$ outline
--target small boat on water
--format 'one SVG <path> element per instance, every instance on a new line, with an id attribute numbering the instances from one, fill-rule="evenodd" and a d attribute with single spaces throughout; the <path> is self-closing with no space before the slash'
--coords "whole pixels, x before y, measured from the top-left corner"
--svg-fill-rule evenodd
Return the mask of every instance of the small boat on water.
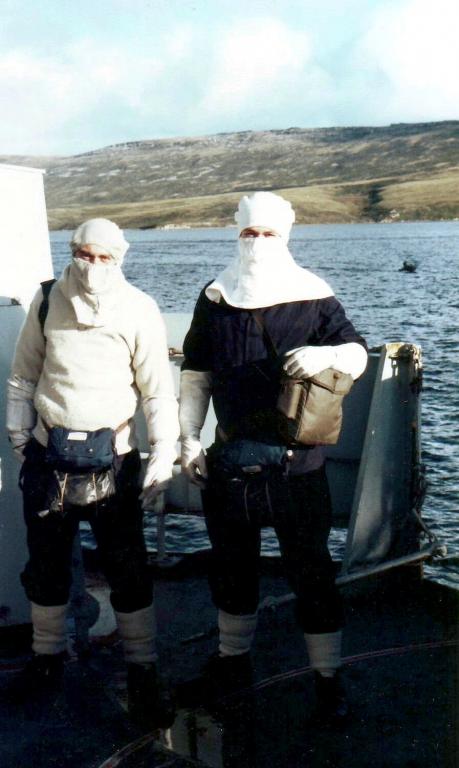
<path id="1" fill-rule="evenodd" d="M 8 768 L 54 766 L 100 768 L 143 766 L 253 768 L 320 766 L 400 768 L 455 765 L 454 651 L 457 647 L 457 593 L 422 579 L 422 561 L 443 554 L 442 547 L 420 516 L 426 480 L 421 460 L 420 403 L 422 384 L 421 349 L 407 340 L 371 349 L 367 370 L 345 399 L 343 429 L 338 444 L 327 449 L 327 467 L 335 512 L 334 525 L 344 530 L 346 541 L 342 562 L 337 564 L 337 580 L 343 590 L 348 618 L 344 649 L 349 693 L 354 715 L 345 731 L 324 731 L 311 720 L 313 705 L 311 677 L 301 636 L 295 629 L 292 596 L 277 557 L 262 559 L 260 619 L 254 652 L 255 678 L 253 686 L 207 706 L 179 706 L 174 724 L 164 732 L 140 733 L 127 719 L 123 662 L 106 589 L 98 569 L 97 553 L 82 552 L 76 541 L 69 651 L 64 690 L 52 699 L 20 707 L 8 699 L 8 684 L 25 660 L 30 635 L 29 612 L 18 577 L 26 556 L 16 465 L 3 432 L 0 438 L 0 692 L 4 694 L 0 722 L 4 736 L 0 751 L 0 763 Z M 199 667 L 215 646 L 216 620 L 206 583 L 207 553 L 188 555 L 167 550 L 167 514 L 201 515 L 200 494 L 186 482 L 178 467 L 170 488 L 155 511 L 158 519 L 157 555 L 150 562 L 155 576 L 159 650 L 162 667 L 173 689 L 198 676 Z M 19 253 L 0 285 L 0 364 L 3 381 L 8 374 L 16 338 L 35 285 L 52 276 L 40 171 L 8 168 L 0 176 L 0 183 L 22 194 L 22 205 L 27 199 L 35 217 L 21 220 L 38 222 L 42 246 L 30 269 L 25 271 L 22 250 L 31 248 L 21 240 L 20 225 L 11 211 L 5 219 L 20 237 L 9 244 L 8 253 Z M 173 373 L 178 383 L 183 338 L 191 320 L 189 314 L 165 314 Z M 210 410 L 202 437 L 206 447 L 213 442 L 215 415 Z M 146 450 L 146 432 L 139 416 L 139 430 Z M 4 388 L 0 400 L 4 411 Z"/>

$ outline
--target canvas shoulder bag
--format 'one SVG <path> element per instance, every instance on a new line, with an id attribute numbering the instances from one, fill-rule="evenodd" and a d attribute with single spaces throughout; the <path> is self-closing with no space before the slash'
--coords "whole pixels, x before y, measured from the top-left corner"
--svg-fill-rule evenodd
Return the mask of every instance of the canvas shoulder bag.
<path id="1" fill-rule="evenodd" d="M 279 436 L 290 446 L 301 445 L 328 445 L 337 443 L 342 425 L 342 405 L 344 396 L 350 391 L 354 380 L 351 375 L 328 368 L 314 376 L 306 378 L 291 377 L 284 373 L 281 379 L 279 396 L 277 402 Z M 264 340 L 270 355 L 279 358 L 276 348 L 265 326 L 262 314 L 253 309 L 252 313 L 257 324 L 262 331 Z"/>

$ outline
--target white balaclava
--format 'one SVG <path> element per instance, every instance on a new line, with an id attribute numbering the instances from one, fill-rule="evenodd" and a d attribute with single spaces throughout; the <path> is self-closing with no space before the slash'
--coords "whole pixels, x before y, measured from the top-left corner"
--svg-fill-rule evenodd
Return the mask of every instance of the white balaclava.
<path id="1" fill-rule="evenodd" d="M 100 327 L 106 325 L 116 315 L 118 303 L 125 282 L 121 267 L 122 262 L 129 245 L 125 239 L 122 230 L 112 221 L 101 218 L 94 218 L 83 223 L 76 230 L 70 243 L 73 257 L 77 250 L 86 246 L 97 247 L 100 255 L 108 255 L 112 257 L 109 263 L 90 263 L 80 258 L 72 258 L 71 262 L 65 269 L 58 282 L 60 290 L 73 306 L 78 323 L 90 327 Z"/>
<path id="2" fill-rule="evenodd" d="M 290 203 L 278 195 L 270 192 L 256 192 L 256 193 L 242 197 L 240 201 L 234 218 L 238 226 L 238 235 L 245 229 L 252 227 L 263 227 L 275 231 L 287 244 L 292 225 L 295 220 L 295 214 Z"/>
<path id="3" fill-rule="evenodd" d="M 101 255 L 111 256 L 111 261 L 104 264 L 97 262 L 93 264 L 77 258 L 73 259 L 71 270 L 85 292 L 94 295 L 99 295 L 111 290 L 120 277 L 120 268 L 129 245 L 125 239 L 122 230 L 112 221 L 102 218 L 92 218 L 83 223 L 76 229 L 70 244 L 73 256 L 81 248 L 88 246 L 96 247 Z"/>
<path id="4" fill-rule="evenodd" d="M 238 238 L 238 254 L 233 260 L 206 289 L 206 296 L 217 304 L 222 297 L 231 306 L 246 309 L 254 309 L 294 301 L 322 298 L 332 296 L 333 292 L 325 281 L 295 263 L 287 245 L 291 228 L 296 216 L 290 203 L 278 195 L 268 192 L 256 192 L 241 199 L 235 215 L 239 234 L 246 228 L 259 227 L 271 230 L 278 235 L 274 237 Z"/>

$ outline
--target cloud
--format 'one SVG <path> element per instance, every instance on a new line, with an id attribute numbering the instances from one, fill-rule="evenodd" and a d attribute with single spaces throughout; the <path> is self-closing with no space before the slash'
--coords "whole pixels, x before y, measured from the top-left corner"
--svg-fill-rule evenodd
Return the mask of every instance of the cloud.
<path id="1" fill-rule="evenodd" d="M 171 4 L 161 0 L 162 14 L 143 0 L 138 0 L 126 16 L 110 16 L 112 27 L 102 29 L 100 23 L 76 29 L 65 24 L 66 40 L 46 47 L 41 38 L 0 52 L 0 101 L 3 118 L 0 124 L 0 144 L 2 153 L 33 154 L 75 153 L 118 142 L 167 136 L 237 130 L 281 128 L 290 126 L 347 125 L 456 118 L 459 101 L 459 49 L 454 38 L 459 25 L 459 5 L 453 0 L 375 0 L 376 5 L 359 0 L 342 0 L 342 7 L 348 9 L 343 23 L 333 11 L 337 0 L 292 1 L 282 17 L 280 1 L 271 3 L 268 17 L 261 1 L 253 4 L 246 18 L 236 0 L 219 3 L 222 11 L 212 16 L 192 19 L 195 0 L 188 2 L 188 17 L 166 14 Z M 126 0 L 116 0 L 118 12 L 131 7 Z M 223 14 L 224 6 L 233 9 L 230 16 Z"/>
<path id="2" fill-rule="evenodd" d="M 275 102 L 279 93 L 286 88 L 290 93 L 292 85 L 304 71 L 311 58 L 311 42 L 306 32 L 294 31 L 281 22 L 274 19 L 253 19 L 237 25 L 228 30 L 222 30 L 214 51 L 214 67 L 201 106 L 207 113 L 226 113 L 241 109 L 250 104 L 251 100 Z"/>
<path id="3" fill-rule="evenodd" d="M 375 108 L 382 119 L 413 121 L 451 118 L 459 116 L 459 50 L 456 39 L 459 26 L 459 6 L 455 0 L 409 0 L 403 3 L 389 3 L 375 13 L 354 53 L 353 68 L 361 73 L 360 80 L 362 91 L 368 93 L 370 111 Z"/>
<path id="4" fill-rule="evenodd" d="M 143 104 L 149 88 L 163 77 L 166 65 L 162 56 L 128 56 L 121 48 L 103 45 L 98 41 L 87 38 L 73 43 L 54 57 L 23 49 L 15 49 L 0 57 L 0 102 L 3 114 L 9 116 L 0 123 L 0 140 L 3 153 L 14 154 L 30 153 L 39 154 L 61 151 L 78 151 L 78 142 L 90 141 L 91 129 L 95 137 L 100 135 L 100 127 L 104 125 L 109 136 L 111 120 L 118 124 L 124 113 L 133 112 Z M 183 55 L 183 43 L 169 55 L 169 59 Z"/>
<path id="5" fill-rule="evenodd" d="M 4 153 L 32 153 L 36 154 L 77 152 L 111 143 L 158 136 L 282 126 L 286 115 L 294 122 L 301 124 L 300 110 L 307 104 L 317 103 L 332 88 L 326 74 L 312 62 L 312 43 L 307 33 L 297 31 L 274 19 L 264 18 L 226 27 L 221 21 L 210 30 L 179 23 L 160 36 L 151 35 L 151 43 L 133 51 L 129 46 L 117 46 L 89 37 L 76 39 L 51 55 L 24 48 L 11 51 L 0 58 L 0 99 L 9 115 L 9 124 L 0 123 L 0 138 Z M 275 117 L 281 111 L 282 119 Z"/>

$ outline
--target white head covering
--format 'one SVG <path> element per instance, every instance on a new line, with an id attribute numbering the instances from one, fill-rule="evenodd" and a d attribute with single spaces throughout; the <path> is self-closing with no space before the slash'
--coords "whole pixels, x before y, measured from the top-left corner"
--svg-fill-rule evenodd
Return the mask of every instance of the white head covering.
<path id="1" fill-rule="evenodd" d="M 76 230 L 70 243 L 73 255 L 80 248 L 91 245 L 97 247 L 101 255 L 112 256 L 108 264 L 92 263 L 75 258 L 65 269 L 58 282 L 60 289 L 73 306 L 78 323 L 91 327 L 103 327 L 116 315 L 119 297 L 124 289 L 125 280 L 121 268 L 122 261 L 129 245 L 125 239 L 122 230 L 112 221 L 102 218 L 94 218 L 82 223 Z"/>
<path id="2" fill-rule="evenodd" d="M 250 227 L 263 227 L 271 229 L 278 233 L 287 243 L 292 225 L 295 220 L 295 214 L 290 203 L 280 196 L 270 192 L 256 192 L 252 194 L 243 196 L 239 203 L 238 209 L 235 214 L 235 220 L 238 225 L 238 235 L 244 229 Z"/>
<path id="3" fill-rule="evenodd" d="M 114 222 L 104 218 L 93 218 L 82 223 L 76 230 L 73 236 L 70 244 L 73 253 L 80 248 L 86 245 L 96 246 L 107 255 L 111 256 L 119 267 L 120 266 L 129 247 L 129 243 L 125 240 L 123 232 Z"/>
<path id="4" fill-rule="evenodd" d="M 261 308 L 294 301 L 318 299 L 333 296 L 333 291 L 324 280 L 296 264 L 287 247 L 289 234 L 295 215 L 289 202 L 272 193 L 260 192 L 242 198 L 235 216 L 238 226 L 239 232 L 248 227 L 262 227 L 276 231 L 280 236 L 274 237 L 238 238 L 238 252 L 233 260 L 206 289 L 206 296 L 217 304 L 222 297 L 231 306 L 246 309 Z"/>

